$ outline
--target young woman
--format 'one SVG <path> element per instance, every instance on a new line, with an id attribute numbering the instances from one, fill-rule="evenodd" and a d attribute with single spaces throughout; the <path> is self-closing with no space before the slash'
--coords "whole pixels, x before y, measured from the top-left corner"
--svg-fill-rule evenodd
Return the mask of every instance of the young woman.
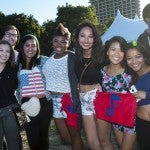
<path id="1" fill-rule="evenodd" d="M 79 84 L 79 88 L 81 105 L 83 124 L 90 149 L 95 150 L 100 150 L 101 148 L 101 144 L 97 132 L 98 134 L 97 128 L 95 114 L 94 106 L 93 101 L 95 98 L 97 90 L 101 88 L 100 84 L 101 80 L 100 74 L 101 60 L 102 42 L 100 38 L 99 34 L 96 28 L 92 23 L 88 22 L 84 22 L 84 23 L 79 24 L 75 32 L 74 39 L 75 45 L 76 65 L 75 63 L 76 73 L 78 78 Z"/>
<path id="2" fill-rule="evenodd" d="M 41 108 L 39 114 L 34 117 L 29 117 L 31 121 L 27 124 L 26 124 L 25 128 L 30 149 L 33 150 L 48 150 L 49 148 L 49 129 L 50 123 L 52 116 L 52 101 L 51 101 L 48 93 L 45 88 L 45 79 L 43 74 L 42 71 L 43 64 L 46 62 L 47 58 L 46 56 L 41 56 L 40 54 L 40 50 L 39 43 L 37 39 L 34 35 L 28 34 L 23 37 L 22 42 L 21 48 L 19 54 L 18 62 L 19 66 L 18 79 L 19 77 L 19 87 L 17 91 L 17 95 L 20 102 L 22 104 L 28 101 L 29 101 L 30 98 L 35 97 L 39 99 Z"/>
<path id="3" fill-rule="evenodd" d="M 72 144 L 72 149 L 75 150 L 83 150 L 83 146 L 80 133 L 79 119 L 80 109 L 80 103 L 79 96 L 77 88 L 77 80 L 74 69 L 74 53 L 68 50 L 68 49 L 70 42 L 70 33 L 67 28 L 66 28 L 60 23 L 54 32 L 53 38 L 52 41 L 54 51 L 53 53 L 45 64 L 43 68 L 43 71 L 46 78 L 46 88 L 49 92 L 50 91 L 53 103 L 53 115 L 56 126 L 57 127 L 61 137 L 62 141 L 66 143 Z M 63 106 L 64 101 L 66 101 L 67 99 L 67 104 L 71 104 L 66 106 L 65 107 L 66 102 Z"/>
<path id="4" fill-rule="evenodd" d="M 21 139 L 19 126 L 18 124 L 18 120 L 16 120 L 15 112 L 14 110 L 19 107 L 17 100 L 14 93 L 17 88 L 18 84 L 17 75 L 17 68 L 12 61 L 13 59 L 14 61 L 14 54 L 12 46 L 7 41 L 3 40 L 1 40 L 0 43 L 0 149 L 2 149 L 2 145 L 3 137 L 5 137 L 7 144 L 8 149 L 11 150 L 21 150 L 21 146 L 20 148 L 21 143 L 20 139 Z"/>
<path id="5" fill-rule="evenodd" d="M 136 82 L 135 85 L 137 92 L 133 93 L 137 99 L 139 99 L 137 111 L 136 124 L 136 131 L 137 139 L 139 146 L 141 150 L 149 150 L 150 148 L 150 141 L 149 143 L 150 135 L 150 50 L 142 44 L 139 43 L 138 45 L 133 42 L 134 43 L 130 43 L 128 49 L 126 53 L 126 57 L 127 63 L 130 68 L 137 73 L 138 77 Z"/>
<path id="6" fill-rule="evenodd" d="M 104 54 L 105 66 L 101 69 L 102 79 L 102 91 L 107 92 L 118 92 L 123 93 L 127 92 L 129 87 L 132 82 L 132 77 L 128 72 L 125 66 L 125 59 L 124 55 L 127 48 L 127 42 L 122 37 L 118 36 L 113 36 L 110 40 L 106 41 Z M 117 124 L 113 124 L 114 131 L 117 139 L 117 141 L 121 150 L 125 150 L 125 149 L 129 150 L 133 150 L 135 145 L 136 137 L 135 131 L 135 127 L 131 128 L 123 126 Z M 111 123 L 100 119 L 98 119 L 98 126 L 100 139 L 102 140 L 102 145 L 103 149 L 107 149 L 112 150 L 113 148 L 111 141 Z"/>

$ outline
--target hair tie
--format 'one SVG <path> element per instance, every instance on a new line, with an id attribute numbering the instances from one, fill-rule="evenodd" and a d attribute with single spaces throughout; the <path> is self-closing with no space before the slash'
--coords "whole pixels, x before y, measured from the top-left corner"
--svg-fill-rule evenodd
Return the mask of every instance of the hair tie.
<path id="1" fill-rule="evenodd" d="M 132 41 L 132 46 L 136 46 L 135 47 L 137 46 L 137 41 Z"/>

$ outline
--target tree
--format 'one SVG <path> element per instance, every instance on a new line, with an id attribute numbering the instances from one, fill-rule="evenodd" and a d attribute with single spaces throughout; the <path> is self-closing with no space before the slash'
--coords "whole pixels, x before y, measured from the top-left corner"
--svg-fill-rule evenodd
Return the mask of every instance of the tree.
<path id="1" fill-rule="evenodd" d="M 25 36 L 23 35 L 31 33 L 37 36 L 38 37 L 40 37 L 41 30 L 41 26 L 38 23 L 38 22 L 32 15 L 28 16 L 23 13 L 19 14 L 13 13 L 15 14 L 7 15 L 6 18 L 6 25 L 11 24 L 16 25 L 19 30 L 21 34 L 21 36 Z"/>
<path id="2" fill-rule="evenodd" d="M 111 25 L 113 23 L 114 19 L 115 18 L 109 18 L 106 22 L 100 25 L 100 26 L 101 35 L 103 35 Z"/>
<path id="3" fill-rule="evenodd" d="M 63 7 L 58 6 L 57 9 L 57 14 L 58 18 L 57 16 L 56 21 L 57 24 L 61 22 L 66 26 L 67 26 L 72 33 L 74 29 L 75 29 L 77 25 L 83 21 L 88 20 L 92 22 L 96 25 L 100 24 L 98 22 L 98 21 L 97 17 L 95 11 L 96 13 L 96 9 L 94 7 L 88 6 L 90 7 L 78 6 L 75 7 L 71 5 L 68 5 L 68 3 L 66 3 L 66 6 L 61 6 Z"/>
<path id="4" fill-rule="evenodd" d="M 2 29 L 5 25 L 5 16 L 0 10 L 0 28 L 1 26 L 0 34 L 0 38 L 2 38 L 3 33 L 3 29 Z"/>
<path id="5" fill-rule="evenodd" d="M 57 25 L 56 22 L 55 22 L 51 20 L 51 21 L 44 22 L 42 27 L 44 28 L 44 32 L 42 32 L 41 36 L 42 42 L 41 43 L 41 47 L 44 47 L 43 51 L 45 55 L 49 56 L 52 51 L 52 43 L 51 39 L 52 41 L 53 32 Z"/>
<path id="6" fill-rule="evenodd" d="M 57 16 L 58 16 L 55 21 L 48 21 L 43 24 L 43 28 L 45 29 L 43 34 L 42 35 L 43 40 L 44 38 L 44 42 L 45 44 L 47 40 L 48 41 L 47 46 L 47 54 L 51 52 L 52 52 L 51 46 L 52 48 L 52 44 L 51 42 L 54 29 L 55 29 L 60 22 L 64 24 L 69 30 L 73 35 L 74 28 L 75 29 L 79 23 L 83 21 L 88 20 L 92 22 L 97 26 L 99 26 L 98 20 L 95 11 L 96 11 L 94 7 L 89 7 L 79 6 L 75 7 L 66 3 L 66 6 L 58 6 L 57 9 Z M 72 45 L 69 47 L 72 48 Z M 49 50 L 48 48 L 49 46 Z"/>
<path id="7" fill-rule="evenodd" d="M 95 24 L 98 28 L 100 32 L 100 34 L 102 34 L 106 31 L 108 27 L 112 22 L 113 20 L 110 19 L 109 21 L 104 24 L 99 24 L 96 14 L 96 10 L 95 8 L 91 6 L 87 7 L 83 6 L 77 6 L 75 7 L 66 3 L 66 6 L 58 6 L 57 9 L 57 17 L 55 21 L 49 20 L 45 21 L 42 26 L 40 26 L 37 20 L 31 15 L 28 16 L 23 13 L 19 14 L 13 13 L 15 14 L 8 15 L 4 15 L 1 11 L 0 14 L 0 36 L 4 35 L 3 34 L 3 29 L 6 25 L 11 24 L 15 25 L 19 30 L 21 35 L 21 38 L 25 35 L 30 33 L 36 35 L 39 40 L 42 54 L 47 55 L 49 55 L 52 51 L 52 38 L 54 30 L 61 21 L 69 30 L 72 33 L 72 35 L 78 24 L 86 20 L 88 20 Z M 19 45 L 16 47 L 18 48 L 21 46 Z M 69 47 L 72 48 L 72 45 Z"/>
<path id="8" fill-rule="evenodd" d="M 8 25 L 14 25 L 18 28 L 20 32 L 21 38 L 25 35 L 28 34 L 32 34 L 36 36 L 39 40 L 41 43 L 41 37 L 40 39 L 41 34 L 44 30 L 39 24 L 37 20 L 31 15 L 28 16 L 23 13 L 19 14 L 13 13 L 15 14 L 7 15 L 5 16 L 4 14 L 0 13 L 0 23 L 1 31 L 0 29 L 1 33 L 1 37 L 4 33 L 4 28 Z M 16 49 L 19 49 L 20 46 L 20 42 L 19 45 L 17 45 Z M 2 20 L 1 18 L 3 18 L 3 21 L 1 21 Z"/>

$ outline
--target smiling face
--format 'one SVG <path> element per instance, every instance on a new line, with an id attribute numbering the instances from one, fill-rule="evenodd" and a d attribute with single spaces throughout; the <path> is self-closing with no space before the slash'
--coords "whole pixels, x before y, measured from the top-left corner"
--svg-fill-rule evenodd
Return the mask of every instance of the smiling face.
<path id="1" fill-rule="evenodd" d="M 121 49 L 120 44 L 119 42 L 113 42 L 110 46 L 107 52 L 108 57 L 110 61 L 110 64 L 117 65 L 122 63 L 120 62 L 122 62 L 124 57 L 124 53 Z"/>
<path id="2" fill-rule="evenodd" d="M 34 57 L 37 51 L 37 44 L 35 39 L 30 39 L 25 42 L 23 47 L 26 58 L 26 59 L 30 61 L 32 57 Z"/>
<path id="3" fill-rule="evenodd" d="M 65 36 L 56 36 L 54 37 L 52 43 L 53 41 L 53 48 L 57 55 L 62 55 L 63 57 L 63 55 L 66 51 L 69 46 L 69 40 L 67 40 Z"/>
<path id="4" fill-rule="evenodd" d="M 9 45 L 5 44 L 0 44 L 0 64 L 4 64 L 9 60 L 10 54 L 10 49 Z"/>
<path id="5" fill-rule="evenodd" d="M 94 40 L 92 29 L 89 27 L 83 27 L 79 33 L 79 35 L 78 40 L 80 45 L 83 49 L 84 50 L 90 50 L 91 52 Z"/>
<path id="6" fill-rule="evenodd" d="M 17 42 L 18 34 L 17 36 L 17 31 L 15 29 L 11 29 L 11 30 L 6 31 L 3 37 L 3 39 L 9 42 L 13 48 L 14 48 Z"/>
<path id="7" fill-rule="evenodd" d="M 126 58 L 128 66 L 132 69 L 139 74 L 143 72 L 143 69 L 144 71 L 146 66 L 147 66 L 145 62 L 145 60 L 142 54 L 135 48 L 133 48 L 129 49 L 126 53 Z"/>

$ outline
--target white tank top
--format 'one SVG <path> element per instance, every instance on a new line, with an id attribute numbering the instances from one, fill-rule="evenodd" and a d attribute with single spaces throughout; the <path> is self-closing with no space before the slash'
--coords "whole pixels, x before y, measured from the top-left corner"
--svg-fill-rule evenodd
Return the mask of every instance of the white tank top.
<path id="1" fill-rule="evenodd" d="M 45 76 L 46 80 L 46 90 L 54 92 L 57 92 L 66 93 L 70 92 L 70 85 L 68 75 L 68 67 L 67 62 L 68 58 L 68 54 L 63 57 L 58 59 L 53 58 L 55 57 L 54 56 L 53 54 L 46 62 L 43 67 L 43 72 Z"/>

